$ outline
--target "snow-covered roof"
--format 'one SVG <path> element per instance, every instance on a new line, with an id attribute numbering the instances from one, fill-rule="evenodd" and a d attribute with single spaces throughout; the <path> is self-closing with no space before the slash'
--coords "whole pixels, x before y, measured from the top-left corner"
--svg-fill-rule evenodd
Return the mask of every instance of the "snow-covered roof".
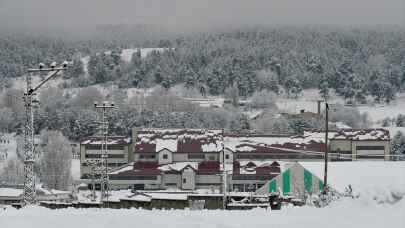
<path id="1" fill-rule="evenodd" d="M 139 153 L 146 152 L 159 152 L 164 149 L 166 149 L 172 152 L 186 153 L 195 152 L 218 152 L 222 151 L 222 130 L 189 129 L 142 129 L 137 132 L 136 138 L 135 151 Z"/>
<path id="2" fill-rule="evenodd" d="M 109 145 L 125 145 L 131 143 L 131 138 L 122 136 L 109 136 L 107 139 L 108 142 L 106 143 Z M 104 144 L 104 138 L 100 136 L 91 136 L 93 137 L 89 137 L 80 143 L 83 145 L 99 145 Z"/>
<path id="3" fill-rule="evenodd" d="M 202 173 L 207 174 L 220 172 L 220 163 L 216 161 L 189 162 L 177 162 L 169 164 L 160 165 L 156 162 L 143 162 L 137 161 L 139 162 L 133 162 L 114 170 L 109 173 L 109 175 L 117 176 L 124 175 L 122 176 L 141 175 L 159 175 L 165 173 L 169 174 L 172 173 L 178 173 L 182 172 L 185 168 L 190 167 L 198 173 Z"/>
<path id="4" fill-rule="evenodd" d="M 295 135 L 226 135 L 224 138 L 224 144 L 226 148 L 234 152 L 280 152 L 276 149 L 280 147 L 280 150 L 289 149 L 303 150 L 314 151 L 323 151 L 324 143 L 324 138 L 319 134 L 308 134 L 308 133 L 301 136 Z"/>
<path id="5" fill-rule="evenodd" d="M 177 163 L 173 163 L 160 166 L 159 169 L 164 172 L 168 172 L 172 171 L 179 172 L 183 170 L 184 168 L 188 167 L 188 166 L 193 168 L 195 171 L 196 169 L 197 171 L 199 162 L 175 162 Z"/>
<path id="6" fill-rule="evenodd" d="M 0 188 L 0 197 L 18 197 L 22 195 L 23 193 L 23 189 L 9 188 Z"/>
<path id="7" fill-rule="evenodd" d="M 150 53 L 155 52 L 161 53 L 165 51 L 174 50 L 174 48 L 131 48 L 129 49 L 123 49 L 121 53 L 121 59 L 125 62 L 130 62 L 132 59 L 133 54 L 136 53 L 140 52 L 140 57 L 143 58 L 147 57 Z"/>
<path id="8" fill-rule="evenodd" d="M 389 141 L 390 139 L 390 133 L 388 130 L 380 128 L 372 128 L 368 129 L 339 129 L 335 131 L 330 131 L 329 134 L 329 139 L 334 140 L 343 140 L 364 141 L 370 140 L 383 141 Z M 309 130 L 304 132 L 304 135 L 312 135 L 313 137 L 317 137 L 321 138 L 324 137 L 325 132 L 316 130 Z"/>

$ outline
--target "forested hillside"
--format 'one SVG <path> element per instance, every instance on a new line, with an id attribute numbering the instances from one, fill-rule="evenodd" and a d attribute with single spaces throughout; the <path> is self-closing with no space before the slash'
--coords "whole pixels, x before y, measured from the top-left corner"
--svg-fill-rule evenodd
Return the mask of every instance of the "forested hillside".
<path id="1" fill-rule="evenodd" d="M 35 35 L 26 34 L 14 36 L 10 32 L 0 35 L 0 123 L 0 131 L 19 132 L 25 117 L 21 97 L 23 92 L 13 87 L 10 79 L 24 75 L 27 68 L 42 62 L 48 64 L 53 61 L 71 60 L 73 64 L 63 76 L 65 80 L 59 87 L 43 88 L 39 95 L 41 104 L 36 116 L 36 130 L 38 134 L 43 129 L 60 130 L 72 141 L 97 133 L 97 114 L 92 106 L 94 101 L 110 100 L 116 102 L 120 108 L 110 115 L 112 134 L 128 135 L 132 127 L 221 128 L 234 132 L 251 130 L 264 133 L 298 133 L 305 128 L 319 128 L 323 126 L 323 122 L 288 120 L 280 116 L 275 101 L 278 96 L 293 98 L 300 96 L 302 90 L 312 88 L 319 89 L 322 96 L 327 97 L 332 92 L 342 96 L 347 103 L 362 103 L 371 98 L 382 103 L 393 101 L 396 93 L 405 88 L 405 31 L 395 27 L 380 29 L 319 28 L 311 27 L 303 28 L 287 27 L 232 29 L 226 32 L 193 32 L 178 34 L 157 32 L 139 33 L 148 29 L 128 31 L 124 28 L 112 27 L 87 36 Z M 218 108 L 204 108 L 192 103 L 173 92 L 178 86 L 195 95 L 204 90 L 207 96 L 221 96 L 229 99 L 230 103 Z M 368 127 L 367 115 L 361 115 L 356 108 L 340 107 L 336 114 L 332 113 L 333 121 L 341 121 L 352 127 Z M 121 55 L 122 49 L 139 47 L 167 47 L 166 51 L 153 53 L 142 57 L 136 51 L 130 61 L 124 61 Z M 147 96 L 140 95 L 128 96 L 124 88 L 152 88 L 156 88 Z M 119 86 L 103 94 L 91 85 Z M 261 115 L 252 120 L 246 113 L 252 110 L 260 110 Z M 238 98 L 248 98 L 250 104 L 241 108 L 238 104 Z M 84 56 L 89 61 L 84 64 Z"/>
<path id="2" fill-rule="evenodd" d="M 151 40 L 138 39 L 136 33 L 126 33 L 121 39 L 119 29 L 104 30 L 109 37 L 114 33 L 118 34 L 116 38 L 109 40 L 95 37 L 91 40 L 67 38 L 18 36 L 18 38 L 1 35 L 0 43 L 0 79 L 21 76 L 27 67 L 35 64 L 40 61 L 49 62 L 59 59 L 73 60 L 75 65 L 67 76 L 77 78 L 71 86 L 85 86 L 114 80 L 121 87 L 150 87 L 156 84 L 168 88 L 182 82 L 188 87 L 207 88 L 209 93 L 213 95 L 223 94 L 227 88 L 236 87 L 240 96 L 250 96 L 253 92 L 265 89 L 277 92 L 284 91 L 294 97 L 304 88 L 320 88 L 326 96 L 329 88 L 333 88 L 350 102 L 364 102 L 366 94 L 373 96 L 376 101 L 389 102 L 394 98 L 394 94 L 405 86 L 405 31 L 395 27 L 383 29 L 373 28 L 352 29 L 344 28 L 312 28 L 277 27 L 275 28 L 257 28 L 234 30 L 226 32 L 196 32 L 169 36 L 165 40 L 157 35 Z M 119 55 L 124 47 L 171 47 L 170 51 L 162 53 L 155 53 L 142 60 L 135 55 L 130 63 L 121 62 Z M 90 77 L 84 79 L 81 74 L 83 73 L 79 57 L 90 55 L 89 69 Z"/>

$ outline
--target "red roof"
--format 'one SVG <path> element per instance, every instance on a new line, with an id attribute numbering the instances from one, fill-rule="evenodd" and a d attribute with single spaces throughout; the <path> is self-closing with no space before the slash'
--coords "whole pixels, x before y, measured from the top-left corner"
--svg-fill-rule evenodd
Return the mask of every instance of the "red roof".
<path id="1" fill-rule="evenodd" d="M 220 162 L 218 161 L 203 161 L 198 164 L 198 168 L 197 173 L 200 174 L 212 174 L 219 173 L 220 171 Z"/>
<path id="2" fill-rule="evenodd" d="M 147 152 L 148 153 L 155 152 L 156 150 L 156 144 L 142 143 L 138 144 L 136 144 L 135 147 L 135 151 L 138 153 L 143 153 Z"/>
<path id="3" fill-rule="evenodd" d="M 141 129 L 136 134 L 135 152 L 158 152 L 164 148 L 173 152 L 184 153 L 218 152 L 222 151 L 223 140 L 222 139 L 222 130 L 189 129 Z"/>
<path id="4" fill-rule="evenodd" d="M 133 164 L 133 168 L 132 170 L 128 170 L 115 174 L 111 174 L 109 175 L 126 176 L 130 176 L 149 175 L 160 175 L 161 173 L 162 172 L 158 169 L 159 165 L 157 162 L 134 162 Z"/>
<path id="5" fill-rule="evenodd" d="M 274 176 L 280 173 L 281 171 L 280 165 L 279 163 L 274 161 L 274 162 L 270 164 L 260 165 L 261 164 L 257 165 L 252 161 L 248 162 L 243 166 L 241 166 L 240 162 L 235 161 L 233 164 L 233 175 L 240 176 Z M 241 168 L 243 172 L 244 171 L 245 172 L 241 173 Z"/>

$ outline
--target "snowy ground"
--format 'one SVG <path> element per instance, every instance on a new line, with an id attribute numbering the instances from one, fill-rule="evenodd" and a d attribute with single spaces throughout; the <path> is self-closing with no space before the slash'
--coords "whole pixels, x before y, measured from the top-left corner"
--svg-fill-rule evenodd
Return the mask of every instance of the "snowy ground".
<path id="1" fill-rule="evenodd" d="M 0 221 L 1 227 L 14 228 L 31 227 L 52 228 L 56 227 L 60 228 L 83 227 L 89 228 L 116 227 L 138 227 L 157 228 L 168 227 L 179 228 L 210 227 L 227 228 L 236 227 L 257 228 L 262 227 L 268 228 L 275 227 L 280 228 L 299 227 L 358 228 L 364 227 L 371 228 L 379 228 L 383 227 L 398 228 L 405 228 L 405 201 L 392 205 L 378 205 L 371 202 L 364 202 L 356 200 L 344 200 L 322 209 L 310 207 L 286 207 L 279 211 L 274 211 L 262 209 L 256 209 L 248 211 L 223 211 L 217 210 L 213 211 L 169 210 L 153 210 L 123 209 L 119 210 L 109 209 L 70 209 L 52 210 L 44 208 L 34 207 L 18 210 L 11 208 L 0 210 Z"/>

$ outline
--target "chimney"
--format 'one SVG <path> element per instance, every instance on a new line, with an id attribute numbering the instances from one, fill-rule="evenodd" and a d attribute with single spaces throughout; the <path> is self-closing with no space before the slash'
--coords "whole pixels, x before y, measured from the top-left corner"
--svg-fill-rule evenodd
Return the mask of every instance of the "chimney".
<path id="1" fill-rule="evenodd" d="M 301 109 L 300 112 L 302 115 L 305 111 L 305 109 Z"/>
<path id="2" fill-rule="evenodd" d="M 322 100 L 317 100 L 317 112 L 320 116 L 321 112 L 321 104 Z"/>

